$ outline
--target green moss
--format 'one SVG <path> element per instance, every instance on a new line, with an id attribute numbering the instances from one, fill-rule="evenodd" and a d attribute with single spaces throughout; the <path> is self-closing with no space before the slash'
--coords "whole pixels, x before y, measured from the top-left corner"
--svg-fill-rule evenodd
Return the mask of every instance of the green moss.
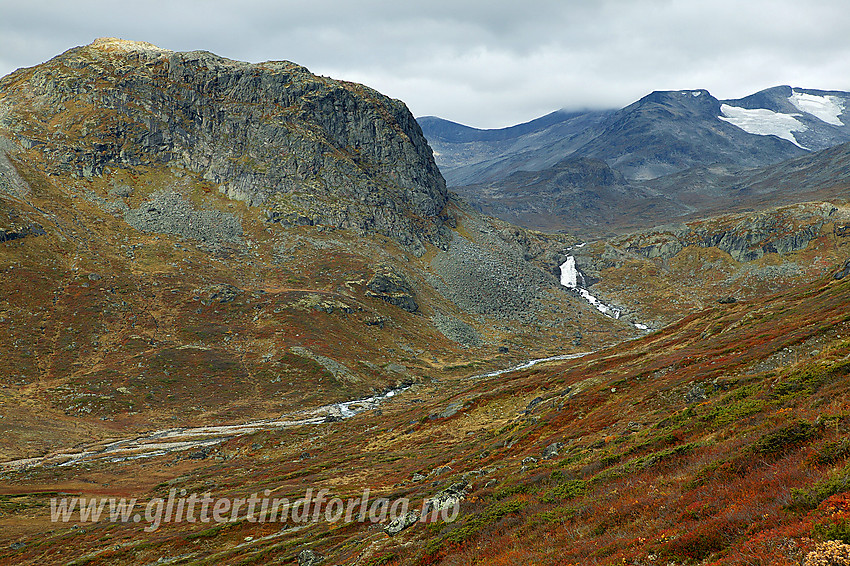
<path id="1" fill-rule="evenodd" d="M 548 502 L 553 502 L 561 500 L 566 500 L 582 496 L 586 494 L 588 490 L 588 483 L 584 480 L 568 480 L 552 489 L 541 498 L 541 501 Z"/>
<path id="2" fill-rule="evenodd" d="M 192 540 L 204 538 L 211 538 L 216 537 L 225 525 L 224 524 L 220 524 L 204 530 L 186 535 L 186 540 Z"/>
<path id="3" fill-rule="evenodd" d="M 817 431 L 812 425 L 803 421 L 796 422 L 764 435 L 760 438 L 752 445 L 751 450 L 757 454 L 766 455 L 771 455 L 780 454 L 791 448 L 809 440 L 814 437 Z"/>
<path id="4" fill-rule="evenodd" d="M 764 409 L 766 402 L 760 399 L 755 399 L 745 398 L 728 405 L 722 402 L 713 408 L 704 418 L 709 421 L 718 426 L 723 426 L 728 425 L 760 412 Z"/>
<path id="5" fill-rule="evenodd" d="M 374 558 L 368 562 L 368 566 L 381 566 L 389 563 L 396 559 L 397 555 L 393 553 L 389 553 L 391 554 L 386 554 L 382 556 Z"/>
<path id="6" fill-rule="evenodd" d="M 846 544 L 850 544 L 850 523 L 846 520 L 842 520 L 837 522 L 831 522 L 815 525 L 812 530 L 814 535 L 818 538 L 825 541 L 835 540 L 839 540 Z"/>
<path id="7" fill-rule="evenodd" d="M 497 490 L 494 494 L 494 498 L 500 501 L 514 495 L 531 492 L 531 484 L 516 484 L 509 486 L 503 487 Z"/>
<path id="8" fill-rule="evenodd" d="M 831 475 L 831 477 L 816 483 L 808 490 L 802 489 L 792 489 L 791 493 L 792 497 L 792 502 L 788 505 L 789 509 L 802 512 L 809 511 L 816 508 L 821 502 L 835 494 L 844 492 L 850 490 L 850 463 L 840 471 Z"/>
<path id="9" fill-rule="evenodd" d="M 847 458 L 850 454 L 850 438 L 845 437 L 837 441 L 830 441 L 816 448 L 815 453 L 808 459 L 812 464 L 819 465 L 826 465 L 834 463 Z"/>
<path id="10" fill-rule="evenodd" d="M 554 525 L 564 523 L 575 517 L 578 512 L 577 509 L 570 507 L 557 507 L 551 510 L 541 513 L 532 518 L 530 522 L 531 525 L 540 524 Z"/>

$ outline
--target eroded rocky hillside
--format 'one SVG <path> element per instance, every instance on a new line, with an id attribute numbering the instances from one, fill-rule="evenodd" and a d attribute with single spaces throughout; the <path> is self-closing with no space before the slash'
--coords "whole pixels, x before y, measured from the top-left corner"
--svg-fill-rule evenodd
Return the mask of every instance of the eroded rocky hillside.
<path id="1" fill-rule="evenodd" d="M 6 458 L 42 455 L 63 446 L 149 425 L 241 422 L 293 409 L 360 397 L 404 383 L 560 352 L 564 335 L 588 347 L 636 335 L 633 327 L 599 315 L 558 283 L 558 267 L 574 238 L 533 233 L 480 215 L 450 197 L 421 131 L 403 104 L 362 86 L 315 76 L 291 62 L 246 64 L 203 52 L 175 53 L 143 43 L 105 39 L 71 50 L 42 65 L 18 71 L 0 81 L 0 281 L 0 335 L 6 388 L 3 453 Z"/>

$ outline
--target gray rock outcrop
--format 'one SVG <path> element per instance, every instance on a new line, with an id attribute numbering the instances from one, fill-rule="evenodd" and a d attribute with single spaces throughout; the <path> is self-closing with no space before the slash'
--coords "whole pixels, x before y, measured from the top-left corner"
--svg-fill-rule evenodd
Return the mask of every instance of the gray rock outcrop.
<path id="1" fill-rule="evenodd" d="M 419 511 L 409 511 L 390 522 L 388 526 L 384 528 L 384 532 L 392 536 L 415 524 L 419 520 L 420 516 Z"/>
<path id="2" fill-rule="evenodd" d="M 6 95 L 0 105 L 0 125 L 13 132 L 22 148 L 41 152 L 52 171 L 84 177 L 98 176 L 108 169 L 167 165 L 201 176 L 230 198 L 265 208 L 269 221 L 329 226 L 385 234 L 420 255 L 428 242 L 444 247 L 449 236 L 444 212 L 449 194 L 421 130 L 404 104 L 361 85 L 312 75 L 306 68 L 286 61 L 252 64 L 234 61 L 204 51 L 174 52 L 143 43 L 106 38 L 70 50 L 41 65 L 16 71 L 0 81 L 0 88 Z M 46 126 L 57 120 L 63 124 L 58 130 Z M 17 112 L 28 112 L 25 120 Z"/>
<path id="3" fill-rule="evenodd" d="M 817 237 L 836 209 L 827 205 L 822 205 L 809 210 L 784 209 L 771 213 L 764 213 L 729 220 L 721 224 L 711 223 L 670 226 L 656 229 L 651 232 L 631 236 L 622 242 L 627 250 L 651 259 L 657 258 L 666 259 L 672 258 L 687 246 L 714 247 L 726 252 L 734 259 L 740 262 L 749 262 L 757 260 L 770 253 L 782 255 L 804 249 Z"/>
<path id="4" fill-rule="evenodd" d="M 381 265 L 367 284 L 367 295 L 382 299 L 386 302 L 409 312 L 415 312 L 419 309 L 411 286 L 404 274 L 390 266 Z"/>

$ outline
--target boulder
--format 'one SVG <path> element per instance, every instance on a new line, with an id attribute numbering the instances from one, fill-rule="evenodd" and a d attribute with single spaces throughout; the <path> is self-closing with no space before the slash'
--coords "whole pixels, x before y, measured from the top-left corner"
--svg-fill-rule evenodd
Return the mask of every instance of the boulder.
<path id="1" fill-rule="evenodd" d="M 316 566 L 323 561 L 323 557 L 312 550 L 306 549 L 300 551 L 297 556 L 298 560 L 298 566 Z"/>
<path id="2" fill-rule="evenodd" d="M 384 532 L 392 536 L 397 534 L 415 524 L 419 520 L 420 516 L 419 511 L 410 511 L 390 522 L 384 529 Z"/>
<path id="3" fill-rule="evenodd" d="M 390 304 L 412 313 L 417 311 L 418 307 L 412 287 L 403 274 L 391 266 L 381 265 L 367 284 L 367 296 L 379 298 Z"/>

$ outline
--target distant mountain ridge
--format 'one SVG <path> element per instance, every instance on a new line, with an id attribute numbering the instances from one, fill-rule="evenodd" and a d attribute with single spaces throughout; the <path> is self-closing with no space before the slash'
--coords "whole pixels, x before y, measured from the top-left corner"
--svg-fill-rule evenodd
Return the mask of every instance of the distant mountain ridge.
<path id="1" fill-rule="evenodd" d="M 517 126 L 495 130 L 478 130 L 432 117 L 425 117 L 418 120 L 435 153 L 435 159 L 450 187 L 500 181 L 515 171 L 540 171 L 570 156 L 602 159 L 629 179 L 651 179 L 697 166 L 721 164 L 755 167 L 766 165 L 850 141 L 850 93 L 777 86 L 740 99 L 719 100 L 703 89 L 653 92 L 620 110 L 576 112 L 559 111 Z"/>
<path id="2" fill-rule="evenodd" d="M 499 130 L 477 130 L 431 118 L 419 119 L 424 133 L 435 150 L 435 160 L 452 188 L 478 210 L 527 227 L 550 231 L 576 231 L 588 237 L 609 234 L 702 213 L 716 213 L 726 207 L 766 206 L 799 201 L 806 195 L 830 198 L 832 186 L 843 196 L 846 181 L 844 150 L 822 157 L 819 152 L 850 142 L 850 93 L 779 86 L 737 100 L 719 100 L 705 90 L 657 91 L 620 110 L 579 113 L 557 112 L 524 124 Z M 792 178 L 802 183 L 798 191 L 789 183 Z"/>
<path id="3" fill-rule="evenodd" d="M 434 117 L 425 117 L 417 119 L 434 152 L 435 159 L 449 186 L 457 186 L 501 179 L 518 170 L 540 170 L 553 165 L 585 143 L 584 134 L 597 128 L 612 111 L 565 112 L 557 111 L 523 124 L 496 130 L 480 130 Z"/>

